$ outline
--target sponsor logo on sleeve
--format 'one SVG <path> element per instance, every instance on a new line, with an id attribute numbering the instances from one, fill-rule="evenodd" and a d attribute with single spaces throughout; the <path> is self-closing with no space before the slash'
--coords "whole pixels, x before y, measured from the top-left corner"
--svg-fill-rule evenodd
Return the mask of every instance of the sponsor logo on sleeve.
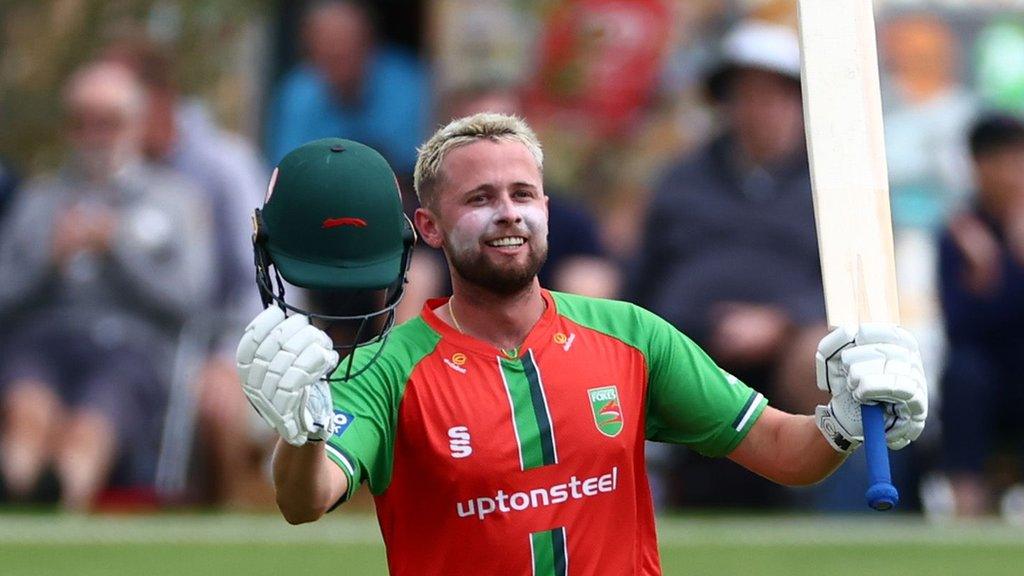
<path id="1" fill-rule="evenodd" d="M 333 436 L 338 437 L 342 436 L 355 419 L 355 416 L 345 411 L 335 409 L 329 426 L 329 430 Z"/>

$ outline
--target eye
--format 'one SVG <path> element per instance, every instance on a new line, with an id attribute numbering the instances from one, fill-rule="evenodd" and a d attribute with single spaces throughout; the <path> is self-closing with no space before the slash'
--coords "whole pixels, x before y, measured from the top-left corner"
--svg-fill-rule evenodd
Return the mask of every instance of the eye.
<path id="1" fill-rule="evenodd" d="M 475 205 L 481 205 L 485 204 L 487 200 L 487 196 L 483 194 L 477 194 L 469 197 L 466 204 Z"/>
<path id="2" fill-rule="evenodd" d="M 514 197 L 521 199 L 531 199 L 535 197 L 535 195 L 533 191 L 529 189 L 520 189 L 514 192 Z"/>

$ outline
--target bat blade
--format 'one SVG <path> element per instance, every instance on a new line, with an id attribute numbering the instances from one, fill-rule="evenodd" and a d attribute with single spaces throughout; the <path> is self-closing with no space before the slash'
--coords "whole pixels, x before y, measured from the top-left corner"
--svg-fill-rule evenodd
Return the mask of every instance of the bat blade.
<path id="1" fill-rule="evenodd" d="M 899 315 L 877 57 L 873 12 L 870 0 L 801 0 L 799 4 L 805 120 L 825 296 L 829 323 L 834 326 L 853 325 L 867 321 L 899 322 Z"/>
<path id="2" fill-rule="evenodd" d="M 828 321 L 831 326 L 851 326 L 866 322 L 899 322 L 899 314 L 888 185 L 873 8 L 870 0 L 799 0 L 799 16 L 805 122 L 820 255 Z M 862 406 L 865 447 L 870 483 L 866 496 L 869 505 L 878 511 L 894 508 L 900 496 L 892 483 L 885 441 L 882 406 Z"/>

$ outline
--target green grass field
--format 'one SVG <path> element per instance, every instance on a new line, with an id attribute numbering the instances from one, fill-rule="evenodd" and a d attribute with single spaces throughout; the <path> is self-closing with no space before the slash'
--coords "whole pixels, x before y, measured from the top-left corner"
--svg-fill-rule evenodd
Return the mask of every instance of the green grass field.
<path id="1" fill-rule="evenodd" d="M 183 576 L 188 575 L 249 576 L 286 576 L 290 574 L 385 576 L 384 551 L 373 518 L 339 514 L 311 525 L 292 527 L 274 515 L 175 515 L 76 517 L 21 513 L 0 515 L 0 573 L 4 576 Z M 658 519 L 664 574 L 671 575 L 860 576 L 873 575 L 934 576 L 957 575 L 976 576 L 1024 574 L 1024 528 L 997 523 L 930 525 L 909 516 L 856 516 L 852 517 L 675 517 Z"/>

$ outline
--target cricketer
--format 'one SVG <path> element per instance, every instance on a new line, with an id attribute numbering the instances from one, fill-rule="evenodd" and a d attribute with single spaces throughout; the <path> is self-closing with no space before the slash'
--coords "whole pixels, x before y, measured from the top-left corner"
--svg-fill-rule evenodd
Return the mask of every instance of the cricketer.
<path id="1" fill-rule="evenodd" d="M 929 400 L 915 338 L 892 323 L 839 327 L 821 341 L 816 358 L 818 387 L 831 393 L 831 401 L 811 415 L 788 414 L 770 407 L 767 398 L 719 368 L 698 346 L 662 319 L 634 305 L 547 291 L 536 280 L 547 253 L 547 201 L 542 184 L 543 156 L 540 143 L 525 122 L 515 117 L 485 113 L 455 120 L 437 131 L 419 150 L 414 185 L 422 206 L 415 213 L 415 227 L 424 243 L 443 250 L 450 264 L 452 296 L 428 301 L 418 317 L 392 329 L 394 307 L 401 295 L 415 234 L 402 212 L 397 183 L 387 163 L 374 151 L 350 140 L 328 139 L 309 143 L 286 155 L 275 172 L 266 203 L 256 216 L 257 278 L 267 307 L 245 330 L 236 354 L 244 392 L 265 421 L 281 435 L 272 466 L 278 506 L 289 523 L 313 522 L 346 501 L 364 482 L 373 495 L 391 575 L 660 575 L 654 516 L 644 463 L 645 440 L 683 444 L 705 455 L 724 457 L 782 485 L 806 485 L 828 477 L 862 441 L 860 405 L 879 403 L 885 407 L 887 444 L 897 450 L 915 440 L 923 430 Z M 367 314 L 338 316 L 308 313 L 285 298 L 281 277 L 290 284 L 316 290 L 384 291 L 383 304 Z M 317 326 L 334 321 L 356 322 L 357 328 L 341 343 Z"/>

